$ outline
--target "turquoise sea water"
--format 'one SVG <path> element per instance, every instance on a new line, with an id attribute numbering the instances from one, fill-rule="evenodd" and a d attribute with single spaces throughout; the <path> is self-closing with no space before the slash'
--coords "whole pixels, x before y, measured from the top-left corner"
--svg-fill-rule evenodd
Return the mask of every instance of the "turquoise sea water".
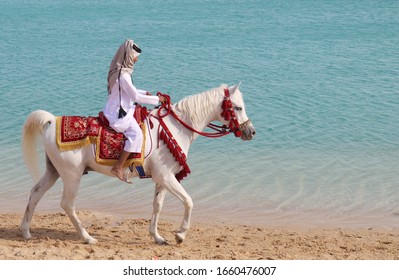
<path id="1" fill-rule="evenodd" d="M 368 226 L 399 227 L 399 1 L 332 1 L 312 0 L 306 1 L 218 0 L 121 1 L 109 0 L 70 1 L 52 0 L 3 0 L 0 4 L 0 160 L 0 211 L 23 212 L 33 183 L 21 160 L 20 135 L 24 120 L 32 110 L 43 109 L 57 115 L 96 115 L 106 101 L 106 78 L 109 64 L 118 46 L 127 38 L 133 38 L 144 51 L 133 75 L 137 87 L 153 92 L 160 91 L 170 94 L 175 102 L 186 96 L 218 86 L 222 83 L 233 84 L 240 82 L 249 115 L 257 130 L 257 135 L 252 142 L 243 142 L 231 136 L 221 139 L 199 139 L 193 144 L 188 160 L 192 173 L 182 182 L 194 201 L 193 221 L 230 222 L 257 224 Z M 118 180 L 91 173 L 84 177 L 77 201 L 77 208 L 130 216 L 151 217 L 153 187 L 151 182 L 137 179 L 133 186 L 121 184 Z M 38 207 L 38 211 L 60 211 L 62 185 L 59 181 L 44 197 Z M 180 218 L 184 207 L 169 194 L 162 216 Z"/>

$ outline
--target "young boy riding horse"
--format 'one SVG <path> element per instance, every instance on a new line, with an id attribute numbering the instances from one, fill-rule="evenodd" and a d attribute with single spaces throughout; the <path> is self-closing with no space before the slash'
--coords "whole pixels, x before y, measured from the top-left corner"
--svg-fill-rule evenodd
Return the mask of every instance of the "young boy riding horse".
<path id="1" fill-rule="evenodd" d="M 163 103 L 166 99 L 162 96 L 151 96 L 148 91 L 138 89 L 133 85 L 132 76 L 135 64 L 138 60 L 141 50 L 132 40 L 126 40 L 118 49 L 111 63 L 108 74 L 108 99 L 103 111 L 104 115 L 108 120 L 110 125 L 115 131 L 123 133 L 127 139 L 125 143 L 124 148 L 118 160 L 113 167 L 111 172 L 122 181 L 128 182 L 126 177 L 123 173 L 124 162 L 127 160 L 131 153 L 140 153 L 142 148 L 143 136 L 141 129 L 133 115 L 137 103 L 156 105 L 160 102 Z"/>

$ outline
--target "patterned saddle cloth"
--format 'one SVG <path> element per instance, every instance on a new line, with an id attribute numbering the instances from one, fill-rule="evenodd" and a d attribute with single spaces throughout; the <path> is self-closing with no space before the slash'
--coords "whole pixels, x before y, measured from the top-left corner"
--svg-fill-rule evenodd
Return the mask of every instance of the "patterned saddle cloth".
<path id="1" fill-rule="evenodd" d="M 77 149 L 84 147 L 90 144 L 95 144 L 96 163 L 112 166 L 118 159 L 123 149 L 126 138 L 123 133 L 119 133 L 112 129 L 101 111 L 98 117 L 70 116 L 60 116 L 56 118 L 56 135 L 58 147 L 61 151 L 65 151 Z M 136 165 L 143 165 L 145 144 L 146 127 L 144 121 L 148 114 L 147 108 L 139 105 L 137 105 L 134 115 L 143 132 L 144 138 L 141 153 L 134 156 L 131 154 L 126 162 L 125 166 Z"/>

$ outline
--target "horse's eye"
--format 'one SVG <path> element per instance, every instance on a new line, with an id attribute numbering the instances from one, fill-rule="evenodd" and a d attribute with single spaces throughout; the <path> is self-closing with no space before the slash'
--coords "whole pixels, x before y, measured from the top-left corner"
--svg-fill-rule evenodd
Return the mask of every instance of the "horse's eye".
<path id="1" fill-rule="evenodd" d="M 233 108 L 237 111 L 242 111 L 242 107 L 235 106 L 237 107 Z"/>

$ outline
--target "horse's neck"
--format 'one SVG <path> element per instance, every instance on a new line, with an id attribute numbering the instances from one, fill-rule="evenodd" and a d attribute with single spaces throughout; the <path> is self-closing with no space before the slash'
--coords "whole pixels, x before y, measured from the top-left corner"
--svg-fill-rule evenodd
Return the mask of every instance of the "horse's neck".
<path id="1" fill-rule="evenodd" d="M 191 126 L 196 130 L 201 131 L 211 122 L 217 120 L 217 116 L 220 111 L 220 106 L 223 96 L 218 89 L 215 89 L 188 97 L 182 100 L 175 105 L 175 109 L 182 119 L 185 122 Z M 195 137 L 199 135 L 196 133 Z"/>

